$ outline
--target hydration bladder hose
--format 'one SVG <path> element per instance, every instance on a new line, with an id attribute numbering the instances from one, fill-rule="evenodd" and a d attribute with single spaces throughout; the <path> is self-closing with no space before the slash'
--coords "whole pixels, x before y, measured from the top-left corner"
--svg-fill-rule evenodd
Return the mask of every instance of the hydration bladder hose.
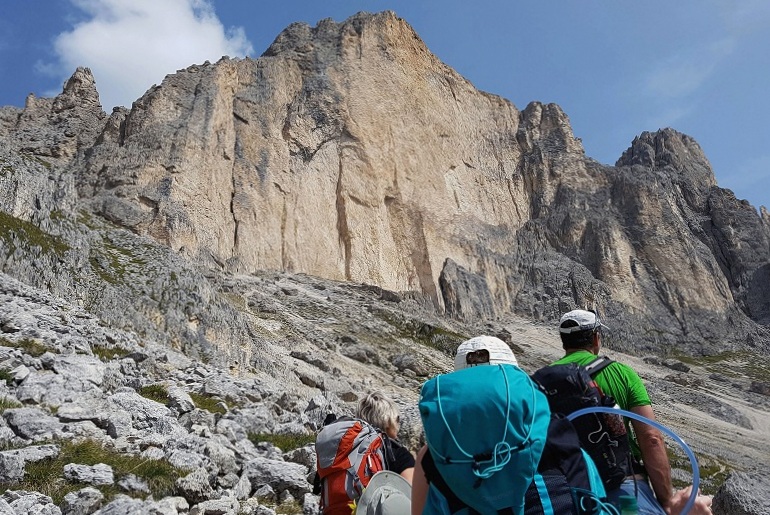
<path id="1" fill-rule="evenodd" d="M 693 473 L 692 491 L 688 500 L 680 514 L 685 515 L 690 511 L 696 500 L 698 494 L 700 479 L 699 467 L 695 455 L 688 445 L 675 433 L 670 429 L 663 425 L 655 421 L 641 415 L 625 410 L 609 407 L 588 407 L 576 411 L 568 415 L 567 419 L 571 421 L 580 416 L 591 413 L 604 413 L 620 415 L 645 423 L 654 427 L 671 437 L 685 452 L 689 459 Z"/>

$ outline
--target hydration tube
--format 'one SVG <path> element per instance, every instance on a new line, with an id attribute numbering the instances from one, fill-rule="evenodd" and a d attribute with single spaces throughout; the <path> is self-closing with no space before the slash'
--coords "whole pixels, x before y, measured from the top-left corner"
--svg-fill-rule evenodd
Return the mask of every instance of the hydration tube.
<path id="1" fill-rule="evenodd" d="M 688 445 L 675 433 L 670 429 L 655 421 L 641 415 L 625 410 L 609 407 L 588 407 L 576 411 L 568 415 L 567 419 L 571 421 L 580 416 L 591 413 L 604 413 L 620 415 L 645 423 L 654 427 L 671 437 L 684 450 L 688 457 L 693 471 L 693 477 L 692 490 L 690 496 L 681 513 L 682 515 L 686 515 L 690 511 L 696 500 L 698 494 L 700 478 L 699 468 L 696 457 Z"/>

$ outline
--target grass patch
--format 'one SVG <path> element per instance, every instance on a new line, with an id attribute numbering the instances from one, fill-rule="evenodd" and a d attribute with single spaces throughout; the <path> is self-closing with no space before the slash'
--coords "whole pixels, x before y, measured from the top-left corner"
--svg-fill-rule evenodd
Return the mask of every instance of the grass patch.
<path id="1" fill-rule="evenodd" d="M 219 404 L 221 401 L 206 395 L 194 392 L 189 392 L 189 395 L 197 407 L 213 413 L 225 414 L 228 410 Z"/>
<path id="2" fill-rule="evenodd" d="M 63 254 L 71 248 L 60 238 L 45 232 L 35 225 L 29 222 L 14 217 L 4 212 L 0 211 L 0 237 L 9 248 L 12 254 L 16 249 L 15 239 L 28 243 L 31 246 L 40 248 L 44 254 L 52 254 L 59 255 Z"/>
<path id="3" fill-rule="evenodd" d="M 699 466 L 702 484 L 701 489 L 705 495 L 714 495 L 722 484 L 723 485 L 727 478 L 734 469 L 730 466 L 717 460 L 712 459 L 707 462 Z"/>
<path id="4" fill-rule="evenodd" d="M 93 354 L 103 361 L 108 361 L 114 359 L 121 359 L 126 357 L 131 354 L 132 351 L 119 347 L 112 348 L 100 347 L 94 346 L 92 349 Z"/>
<path id="5" fill-rule="evenodd" d="M 23 405 L 15 399 L 6 397 L 0 397 L 0 413 L 4 412 L 5 410 L 14 408 L 18 408 Z"/>
<path id="6" fill-rule="evenodd" d="M 174 467 L 164 460 L 150 460 L 137 456 L 125 454 L 103 447 L 99 442 L 87 440 L 78 443 L 70 442 L 63 443 L 59 455 L 36 463 L 27 463 L 24 480 L 17 484 L 0 484 L 0 487 L 12 487 L 19 490 L 36 491 L 50 496 L 55 504 L 61 504 L 66 494 L 80 489 L 87 485 L 66 481 L 63 477 L 63 468 L 66 464 L 74 463 L 92 466 L 102 462 L 112 467 L 116 482 L 128 474 L 133 474 L 147 482 L 152 494 L 156 499 L 174 494 L 175 480 L 187 474 L 187 470 Z M 104 494 L 107 501 L 111 500 L 120 491 L 116 485 L 96 487 Z"/>
<path id="7" fill-rule="evenodd" d="M 146 259 L 139 254 L 141 253 L 117 245 L 107 240 L 102 240 L 102 247 L 92 246 L 89 253 L 89 263 L 96 274 L 104 281 L 114 285 L 121 284 L 133 284 L 132 276 L 142 274 L 148 263 Z"/>
<path id="8" fill-rule="evenodd" d="M 168 400 L 168 390 L 166 386 L 161 384 L 153 384 L 142 387 L 138 392 L 141 396 L 165 405 Z"/>
<path id="9" fill-rule="evenodd" d="M 733 466 L 713 456 L 696 456 L 699 472 L 701 482 L 700 487 L 705 495 L 713 495 L 725 481 L 730 474 L 735 470 Z M 683 471 L 687 472 L 687 480 L 672 479 L 673 486 L 677 489 L 681 489 L 688 486 L 692 483 L 690 474 L 692 471 L 692 466 L 688 457 L 685 455 L 683 450 L 677 446 L 667 445 L 667 452 L 670 464 L 672 469 Z"/>
<path id="10" fill-rule="evenodd" d="M 290 501 L 292 502 L 287 502 L 277 505 L 274 509 L 275 513 L 279 515 L 298 515 L 303 513 L 303 509 L 301 504 L 297 501 Z"/>
<path id="11" fill-rule="evenodd" d="M 9 347 L 19 349 L 23 352 L 33 357 L 38 357 L 47 352 L 55 350 L 36 340 L 29 338 L 23 338 L 15 342 L 9 340 L 5 338 L 0 337 L 0 346 Z"/>
<path id="12" fill-rule="evenodd" d="M 67 217 L 61 210 L 55 209 L 49 213 L 49 216 L 50 220 L 59 222 L 66 221 Z"/>
<path id="13" fill-rule="evenodd" d="M 693 357 L 679 353 L 675 353 L 673 357 L 691 366 L 699 366 L 704 368 L 711 373 L 718 373 L 728 377 L 734 378 L 744 376 L 756 381 L 763 382 L 770 382 L 770 362 L 754 354 L 744 351 L 728 351 L 714 355 Z"/>
<path id="14" fill-rule="evenodd" d="M 376 307 L 369 308 L 370 313 L 386 322 L 397 330 L 398 337 L 410 339 L 424 345 L 438 350 L 448 355 L 453 355 L 460 343 L 466 340 L 467 336 L 439 327 L 430 324 L 407 318 L 400 314 Z"/>
<path id="15" fill-rule="evenodd" d="M 30 152 L 19 152 L 18 155 L 26 162 L 38 163 L 48 170 L 51 170 L 53 164 L 37 156 Z"/>
<path id="16" fill-rule="evenodd" d="M 243 296 L 236 293 L 230 292 L 222 293 L 223 298 L 232 306 L 239 311 L 247 313 L 250 312 L 248 307 L 247 300 Z"/>
<path id="17" fill-rule="evenodd" d="M 93 215 L 89 212 L 85 210 L 80 210 L 77 214 L 76 221 L 81 224 L 92 230 L 96 230 L 101 228 L 95 221 Z"/>
<path id="18" fill-rule="evenodd" d="M 0 369 L 0 381 L 4 381 L 7 385 L 11 385 L 13 381 L 14 376 L 11 374 L 9 370 L 4 369 Z"/>
<path id="19" fill-rule="evenodd" d="M 272 444 L 284 451 L 288 451 L 300 448 L 315 442 L 316 434 L 301 434 L 297 433 L 285 434 L 257 433 L 248 433 L 249 440 L 256 445 L 261 442 L 267 442 Z"/>

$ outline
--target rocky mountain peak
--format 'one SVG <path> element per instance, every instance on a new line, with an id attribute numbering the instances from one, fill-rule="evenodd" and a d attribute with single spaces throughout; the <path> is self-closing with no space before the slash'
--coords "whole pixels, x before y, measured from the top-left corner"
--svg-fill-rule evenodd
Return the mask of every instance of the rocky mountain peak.
<path id="1" fill-rule="evenodd" d="M 670 341 L 686 339 L 703 349 L 737 332 L 696 339 L 684 320 L 699 320 L 704 309 L 721 319 L 743 320 L 727 313 L 737 296 L 748 298 L 744 312 L 753 318 L 767 310 L 754 294 L 762 284 L 755 272 L 770 252 L 759 243 L 748 248 L 738 241 L 766 242 L 766 229 L 755 216 L 746 232 L 713 232 L 709 226 L 723 227 L 733 214 L 715 215 L 711 194 L 717 182 L 702 149 L 693 139 L 670 128 L 638 136 L 615 167 L 599 167 L 588 158 L 559 105 L 532 102 L 522 111 L 505 99 L 481 91 L 433 55 L 405 21 L 388 11 L 376 14 L 360 13 L 342 22 L 324 19 L 314 27 L 299 22 L 286 28 L 260 59 L 227 60 L 179 71 L 146 93 L 125 117 L 113 116 L 75 174 L 79 195 L 94 212 L 125 228 L 152 238 L 189 257 L 238 273 L 270 269 L 373 284 L 395 291 L 415 291 L 428 296 L 437 308 L 453 313 L 449 293 L 464 284 L 485 285 L 483 311 L 464 316 L 498 316 L 512 312 L 546 318 L 557 315 L 566 297 L 576 304 L 601 303 L 617 317 L 639 317 L 638 325 L 651 326 L 665 318 L 667 327 L 686 327 L 664 337 Z M 728 247 L 740 255 L 752 251 L 751 265 L 736 273 L 720 257 Z M 541 267 L 559 271 L 547 287 L 541 274 L 520 272 Z M 625 345 L 642 344 L 642 336 L 624 335 Z M 456 265 L 457 273 L 444 273 L 448 262 Z"/>
<path id="2" fill-rule="evenodd" d="M 73 74 L 64 84 L 63 91 L 54 99 L 53 111 L 57 113 L 67 109 L 72 109 L 78 107 L 91 111 L 96 108 L 101 112 L 101 106 L 94 76 L 89 68 L 79 66 Z"/>
<path id="3" fill-rule="evenodd" d="M 666 128 L 653 132 L 644 132 L 635 138 L 630 146 L 617 161 L 615 166 L 632 166 L 637 165 L 653 169 L 672 169 L 678 171 L 689 171 L 698 173 L 699 179 L 704 181 L 707 187 L 716 186 L 716 181 L 710 164 L 699 144 L 691 137 L 670 128 Z"/>
<path id="4" fill-rule="evenodd" d="M 584 150 L 581 141 L 574 137 L 569 118 L 565 112 L 556 103 L 544 104 L 540 102 L 530 102 L 521 114 L 521 123 L 519 129 L 519 142 L 525 149 L 532 150 L 533 142 L 541 141 L 541 150 L 558 153 L 562 152 L 584 154 Z"/>
<path id="5" fill-rule="evenodd" d="M 377 13 L 360 12 L 341 22 L 336 22 L 330 18 L 320 20 L 315 27 L 299 22 L 290 25 L 280 33 L 263 55 L 265 57 L 295 55 L 305 55 L 312 51 L 317 51 L 330 57 L 347 43 L 354 42 L 366 32 L 367 36 L 372 36 L 385 39 L 383 46 L 398 45 L 397 39 L 409 39 L 418 41 L 424 52 L 428 51 L 421 39 L 407 22 L 400 18 L 392 11 L 385 11 Z"/>
<path id="6" fill-rule="evenodd" d="M 94 77 L 90 69 L 81 67 L 65 82 L 62 93 L 54 98 L 39 98 L 32 94 L 28 95 L 23 110 L 13 109 L 5 112 L 4 120 L 0 124 L 0 137 L 7 131 L 6 145 L 45 157 L 52 165 L 70 163 L 76 156 L 78 151 L 92 145 L 104 126 L 106 115 L 101 107 Z"/>

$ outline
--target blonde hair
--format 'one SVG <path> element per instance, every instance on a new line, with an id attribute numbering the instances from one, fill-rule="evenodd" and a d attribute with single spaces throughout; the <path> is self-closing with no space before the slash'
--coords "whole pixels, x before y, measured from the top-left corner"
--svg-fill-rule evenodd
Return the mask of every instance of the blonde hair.
<path id="1" fill-rule="evenodd" d="M 356 416 L 375 426 L 382 430 L 387 430 L 390 428 L 395 428 L 399 421 L 399 410 L 395 402 L 383 393 L 374 392 L 361 399 L 358 405 Z"/>

